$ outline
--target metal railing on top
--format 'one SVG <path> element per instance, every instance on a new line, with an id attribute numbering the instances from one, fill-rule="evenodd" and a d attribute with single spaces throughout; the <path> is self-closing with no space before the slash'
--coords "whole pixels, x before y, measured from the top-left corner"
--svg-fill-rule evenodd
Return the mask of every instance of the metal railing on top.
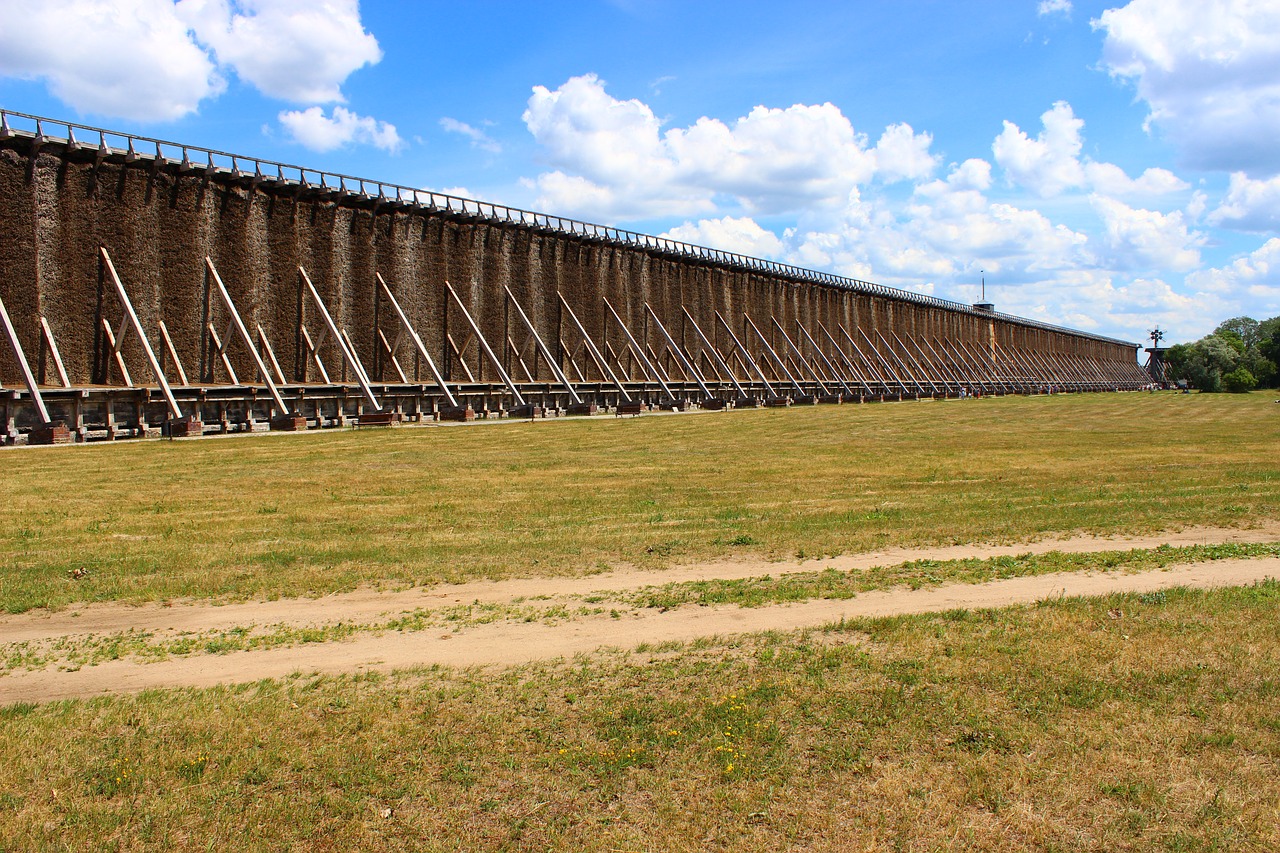
<path id="1" fill-rule="evenodd" d="M 96 151 L 100 159 L 121 155 L 128 161 L 143 159 L 176 164 L 181 171 L 201 170 L 234 178 L 248 177 L 258 182 L 334 191 L 378 202 L 445 212 L 566 234 L 774 275 L 784 278 L 1005 321 L 1029 327 L 1138 348 L 1138 344 L 998 312 L 980 311 L 966 304 L 852 278 L 628 230 L 422 189 L 252 157 L 30 114 L 0 109 L 0 142 L 19 135 L 34 140 L 37 146 L 49 143 Z M 48 136 L 46 128 L 66 129 L 66 136 Z M 97 137 L 96 144 L 77 138 L 77 130 L 88 138 Z M 28 124 L 29 129 L 10 124 L 12 118 Z M 155 150 L 140 151 L 139 144 Z"/>

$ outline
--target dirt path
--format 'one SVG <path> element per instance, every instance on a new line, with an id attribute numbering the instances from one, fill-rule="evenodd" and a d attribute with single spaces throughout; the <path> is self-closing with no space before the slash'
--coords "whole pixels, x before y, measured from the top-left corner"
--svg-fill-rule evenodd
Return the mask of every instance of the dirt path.
<path id="1" fill-rule="evenodd" d="M 204 602 L 134 605 L 111 603 L 89 604 L 57 610 L 0 616 L 0 645 L 88 635 L 101 635 L 134 630 L 159 634 L 202 633 L 255 625 L 310 627 L 343 623 L 370 623 L 419 609 L 476 602 L 505 604 L 524 599 L 556 600 L 598 592 L 624 591 L 654 585 L 701 580 L 746 578 L 823 570 L 858 571 L 923 559 L 948 560 L 1027 554 L 1108 552 L 1171 546 L 1280 541 L 1280 526 L 1248 530 L 1196 528 L 1144 537 L 1111 537 L 1081 536 L 1011 545 L 969 545 L 900 549 L 804 561 L 726 561 L 653 571 L 634 570 L 569 578 L 560 577 L 486 581 L 384 592 L 365 590 L 321 597 L 219 604 Z"/>
<path id="2" fill-rule="evenodd" d="M 0 679 L 0 704 L 79 698 L 115 693 L 130 693 L 153 688 L 204 687 L 282 677 L 299 672 L 342 673 L 391 670 L 436 664 L 455 666 L 512 665 L 530 661 L 586 654 L 605 647 L 631 649 L 642 643 L 677 641 L 737 633 L 815 627 L 850 618 L 985 608 L 1031 603 L 1053 597 L 1095 596 L 1118 592 L 1146 592 L 1178 586 L 1201 588 L 1237 585 L 1280 576 L 1280 558 L 1224 560 L 1132 574 L 1106 573 L 1066 573 L 1005 580 L 975 585 L 950 585 L 920 590 L 898 589 L 864 593 L 851 600 L 818 600 L 797 604 L 756 608 L 689 606 L 665 612 L 650 611 L 621 620 L 597 616 L 553 627 L 542 623 L 500 622 L 469 627 L 459 633 L 417 632 L 362 635 L 351 641 L 188 658 L 174 658 L 149 665 L 123 659 L 72 672 L 47 670 L 14 673 Z"/>

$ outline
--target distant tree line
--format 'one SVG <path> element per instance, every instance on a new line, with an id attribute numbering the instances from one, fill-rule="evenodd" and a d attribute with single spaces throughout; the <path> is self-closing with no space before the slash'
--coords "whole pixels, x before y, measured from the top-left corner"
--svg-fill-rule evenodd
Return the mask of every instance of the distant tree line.
<path id="1" fill-rule="evenodd" d="M 1170 380 L 1184 380 L 1192 387 L 1204 392 L 1227 392 L 1244 393 L 1260 387 L 1265 388 L 1280 387 L 1280 316 L 1259 322 L 1249 317 L 1237 317 L 1223 322 L 1210 334 L 1193 343 L 1173 345 L 1165 354 Z"/>

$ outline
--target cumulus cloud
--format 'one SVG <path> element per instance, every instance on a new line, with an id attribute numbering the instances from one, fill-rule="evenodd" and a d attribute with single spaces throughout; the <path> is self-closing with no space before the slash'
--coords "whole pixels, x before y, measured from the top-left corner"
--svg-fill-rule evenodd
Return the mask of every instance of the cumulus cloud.
<path id="1" fill-rule="evenodd" d="M 402 146 L 402 142 L 394 125 L 366 116 L 360 116 L 342 107 L 335 107 L 330 116 L 326 116 L 322 107 L 314 106 L 305 110 L 280 112 L 277 119 L 295 141 L 315 151 L 329 151 L 355 143 L 366 144 L 392 152 L 398 151 Z"/>
<path id="2" fill-rule="evenodd" d="M 715 209 L 715 198 L 728 197 L 745 210 L 769 214 L 840 203 L 855 185 L 871 180 L 876 171 L 877 155 L 834 104 L 796 105 L 783 109 L 760 106 L 729 124 L 706 116 L 688 127 L 665 129 L 648 105 L 638 100 L 615 100 L 595 74 L 572 78 L 554 91 L 537 85 L 522 118 L 556 170 L 533 180 L 541 205 L 607 217 L 694 215 Z M 916 137 L 907 126 L 887 133 L 884 156 L 898 175 L 913 175 L 928 167 L 927 137 Z"/>
<path id="3" fill-rule="evenodd" d="M 1112 196 L 1162 195 L 1189 189 L 1189 185 L 1171 172 L 1162 168 L 1148 168 L 1136 179 L 1129 177 L 1124 171 L 1114 164 L 1089 161 L 1083 164 L 1086 183 L 1099 193 Z"/>
<path id="4" fill-rule="evenodd" d="M 1280 232 L 1280 176 L 1265 180 L 1251 180 L 1246 174 L 1238 172 L 1231 175 L 1228 193 L 1220 205 L 1207 217 L 1210 224 L 1221 225 L 1241 230 L 1257 232 Z"/>
<path id="5" fill-rule="evenodd" d="M 1280 238 L 1271 238 L 1258 249 L 1249 254 L 1236 258 L 1223 267 L 1196 271 L 1187 277 L 1187 282 L 1202 290 L 1226 295 L 1243 294 L 1260 299 L 1264 307 L 1272 313 L 1280 313 Z"/>
<path id="6" fill-rule="evenodd" d="M 918 179 L 932 174 L 941 158 L 928 152 L 934 138 L 928 133 L 916 134 L 909 124 L 901 123 L 887 128 L 875 147 L 877 176 L 887 183 L 904 179 Z"/>
<path id="7" fill-rule="evenodd" d="M 1181 150 L 1190 166 L 1207 169 L 1243 171 L 1254 177 L 1280 173 L 1280 150 L 1273 142 L 1280 134 L 1280 4 L 1255 0 L 1133 0 L 1121 8 L 1107 9 L 1091 24 L 1104 33 L 1103 64 L 1114 77 L 1131 82 L 1149 109 L 1148 126 L 1163 130 Z"/>
<path id="8" fill-rule="evenodd" d="M 1092 201 L 1104 224 L 1106 245 L 1111 251 L 1111 263 L 1117 269 L 1166 269 L 1184 272 L 1194 269 L 1200 264 L 1199 246 L 1204 244 L 1204 235 L 1189 230 L 1181 212 L 1162 213 L 1158 211 L 1132 208 L 1119 201 L 1101 196 L 1094 196 Z"/>
<path id="9" fill-rule="evenodd" d="M 170 0 L 42 0 L 8 16 L 0 30 L 0 75 L 45 80 L 52 94 L 79 112 L 148 121 L 174 120 L 195 112 L 202 102 L 223 92 L 232 74 L 272 97 L 306 104 L 343 101 L 340 85 L 354 70 L 382 58 L 375 39 L 361 27 L 356 0 L 182 0 L 176 4 Z"/>
<path id="10" fill-rule="evenodd" d="M 996 161 L 1005 171 L 1010 182 L 1024 187 L 1043 197 L 1052 197 L 1071 189 L 1083 189 L 1110 196 L 1148 196 L 1163 195 L 1189 189 L 1189 185 L 1164 168 L 1147 168 L 1139 178 L 1131 178 L 1118 166 L 1081 157 L 1083 120 L 1077 117 L 1069 103 L 1060 101 L 1042 115 L 1043 129 L 1034 140 L 1012 122 L 1005 121 L 1002 132 L 992 144 Z"/>
<path id="11" fill-rule="evenodd" d="M 482 130 L 473 126 L 449 117 L 445 117 L 439 120 L 441 127 L 447 132 L 462 135 L 470 140 L 471 147 L 497 154 L 502 151 L 501 145 Z"/>
<path id="12" fill-rule="evenodd" d="M 1073 7 L 1071 0 L 1040 0 L 1037 9 L 1037 14 L 1042 17 L 1057 14 L 1061 14 L 1068 17 L 1072 11 Z"/>
<path id="13" fill-rule="evenodd" d="M 696 223 L 686 222 L 660 235 L 671 239 L 759 258 L 780 258 L 784 250 L 784 245 L 777 235 L 765 229 L 749 217 L 727 217 L 700 220 Z"/>
<path id="14" fill-rule="evenodd" d="M 45 80 L 52 94 L 81 113 L 127 117 L 147 121 L 175 120 L 195 111 L 201 101 L 224 91 L 225 81 L 208 55 L 193 40 L 170 0 L 131 0 L 122 3 L 99 0 L 45 0 L 10 9 L 0 30 L 0 75 Z"/>
<path id="15" fill-rule="evenodd" d="M 1001 133 L 992 144 L 996 162 L 1006 171 L 1011 180 L 1044 197 L 1056 195 L 1067 189 L 1080 186 L 1084 180 L 1084 172 L 1079 159 L 1082 144 L 1080 132 L 1085 122 L 1075 116 L 1071 107 L 1066 101 L 1058 101 L 1041 117 L 1045 129 L 1033 140 L 1015 124 L 1006 120 Z"/>
<path id="16" fill-rule="evenodd" d="M 199 42 L 211 48 L 220 64 L 234 68 L 237 76 L 268 96 L 299 103 L 324 103 L 345 101 L 339 86 L 355 69 L 381 61 L 382 53 L 375 38 L 362 28 L 357 0 L 181 0 L 176 6 L 177 15 L 193 30 Z"/>

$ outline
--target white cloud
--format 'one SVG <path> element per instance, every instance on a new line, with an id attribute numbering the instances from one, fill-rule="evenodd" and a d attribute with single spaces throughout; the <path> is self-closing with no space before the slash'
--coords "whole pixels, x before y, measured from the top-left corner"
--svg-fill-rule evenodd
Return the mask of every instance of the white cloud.
<path id="1" fill-rule="evenodd" d="M 1183 152 L 1188 164 L 1199 168 L 1244 171 L 1254 176 L 1280 173 L 1280 150 L 1273 142 L 1280 134 L 1280 4 L 1255 0 L 1134 0 L 1121 8 L 1108 9 L 1092 22 L 1095 28 L 1104 31 L 1103 64 L 1113 76 L 1134 82 L 1139 97 L 1149 106 L 1148 125 L 1161 128 Z"/>
<path id="2" fill-rule="evenodd" d="M 1280 232 L 1280 176 L 1265 180 L 1251 180 L 1243 173 L 1236 172 L 1231 175 L 1228 193 L 1220 205 L 1207 217 L 1210 224 L 1257 232 Z"/>
<path id="3" fill-rule="evenodd" d="M 1037 10 L 1037 14 L 1042 17 L 1057 14 L 1062 14 L 1069 17 L 1073 8 L 1071 0 L 1040 0 Z"/>
<path id="4" fill-rule="evenodd" d="M 716 219 L 705 219 L 695 223 L 687 222 L 670 230 L 662 235 L 671 239 L 759 258 L 780 258 L 785 247 L 776 234 L 763 228 L 749 217 L 737 218 L 727 216 Z"/>
<path id="5" fill-rule="evenodd" d="M 202 100 L 218 95 L 226 86 L 207 54 L 193 42 L 184 23 L 177 18 L 172 0 L 133 0 L 113 2 L 102 0 L 44 0 L 8 9 L 0 34 L 0 75 L 45 80 L 52 94 L 81 113 L 118 116 L 147 121 L 171 121 L 194 112 Z"/>
<path id="6" fill-rule="evenodd" d="M 1101 196 L 1093 196 L 1092 202 L 1103 221 L 1105 229 L 1104 242 L 1111 253 L 1110 262 L 1115 269 L 1165 269 L 1184 272 L 1194 269 L 1200 264 L 1199 246 L 1205 242 L 1202 234 L 1189 231 L 1180 210 L 1168 213 L 1130 207 L 1119 201 Z"/>
<path id="7" fill-rule="evenodd" d="M 876 155 L 835 105 L 797 105 L 784 109 L 758 107 L 729 124 L 705 116 L 689 127 L 662 130 L 662 122 L 639 100 L 620 101 L 609 95 L 596 75 L 573 77 L 554 91 L 537 85 L 522 118 L 557 170 L 540 176 L 531 184 L 539 191 L 538 205 L 585 215 L 625 218 L 633 216 L 696 215 L 714 209 L 716 196 L 729 196 L 746 211 L 776 213 L 841 203 L 853 186 L 871 180 L 876 171 Z M 891 133 L 885 147 L 894 169 L 913 174 L 921 168 L 920 140 L 907 130 Z"/>
<path id="8" fill-rule="evenodd" d="M 887 183 L 902 179 L 917 179 L 931 175 L 941 158 L 929 153 L 933 137 L 927 133 L 916 134 L 909 124 L 903 123 L 886 128 L 875 148 L 877 175 Z"/>
<path id="9" fill-rule="evenodd" d="M 1271 238 L 1258 249 L 1247 255 L 1236 258 L 1224 267 L 1196 271 L 1187 277 L 1187 282 L 1200 289 L 1226 295 L 1245 293 L 1262 296 L 1273 311 L 1280 313 L 1280 238 Z"/>
<path id="10" fill-rule="evenodd" d="M 280 123 L 298 143 L 317 151 L 330 151 L 353 143 L 368 144 L 392 152 L 398 151 L 403 145 L 394 125 L 365 116 L 360 116 L 340 106 L 333 109 L 331 116 L 326 116 L 322 108 L 315 106 L 305 110 L 281 112 L 278 116 Z"/>
<path id="11" fill-rule="evenodd" d="M 1189 189 L 1189 185 L 1171 172 L 1162 168 L 1147 168 L 1138 179 L 1131 178 L 1119 167 L 1113 164 L 1088 161 L 1083 164 L 1086 183 L 1099 193 L 1110 196 L 1163 195 Z"/>
<path id="12" fill-rule="evenodd" d="M 361 27 L 356 0 L 182 0 L 176 4 L 170 0 L 43 0 L 10 10 L 0 31 L 0 75 L 45 80 L 53 95 L 80 112 L 146 121 L 172 121 L 197 111 L 201 102 L 224 92 L 228 75 L 233 74 L 270 96 L 303 103 L 343 101 L 339 85 L 357 68 L 382 58 L 375 39 Z"/>
<path id="13" fill-rule="evenodd" d="M 1080 131 L 1085 122 L 1075 116 L 1070 105 L 1064 101 L 1060 101 L 1041 116 L 1044 128 L 1036 139 L 1031 139 L 1014 123 L 1005 120 L 1003 130 L 993 143 L 993 151 L 996 161 L 1007 173 L 1012 180 L 1044 197 L 1056 195 L 1067 189 L 1080 186 L 1084 181 L 1084 172 L 1078 158 L 1082 147 Z"/>
<path id="14" fill-rule="evenodd" d="M 491 153 L 500 153 L 502 149 L 501 145 L 482 130 L 468 124 L 449 117 L 440 118 L 440 125 L 447 132 L 458 134 L 468 138 L 472 147 L 487 151 Z"/>
<path id="15" fill-rule="evenodd" d="M 181 0 L 176 7 L 179 17 L 189 25 L 201 43 L 212 49 L 220 63 L 235 69 L 237 76 L 271 97 L 307 104 L 345 101 L 339 86 L 350 74 L 365 65 L 378 63 L 383 56 L 376 40 L 361 24 L 357 0 Z"/>
<path id="16" fill-rule="evenodd" d="M 1033 140 L 1013 122 L 1005 121 L 1002 132 L 993 143 L 993 154 L 1011 182 L 1029 189 L 1042 197 L 1056 196 L 1070 189 L 1088 188 L 1095 192 L 1112 196 L 1157 196 L 1189 189 L 1189 185 L 1164 168 L 1148 168 L 1136 179 L 1130 177 L 1118 166 L 1081 157 L 1083 120 L 1077 117 L 1069 103 L 1060 100 L 1041 116 L 1044 129 Z"/>

